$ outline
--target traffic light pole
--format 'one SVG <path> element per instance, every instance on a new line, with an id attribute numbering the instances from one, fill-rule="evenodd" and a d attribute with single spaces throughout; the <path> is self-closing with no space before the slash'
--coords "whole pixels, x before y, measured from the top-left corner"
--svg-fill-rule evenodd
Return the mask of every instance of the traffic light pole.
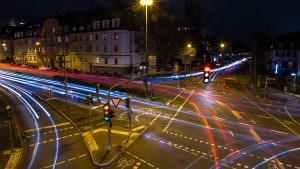
<path id="1" fill-rule="evenodd" d="M 110 87 L 109 92 L 108 90 L 107 101 L 108 106 L 110 102 L 110 94 L 113 88 L 114 89 L 116 87 L 124 84 L 135 80 L 138 79 L 151 75 L 151 76 L 154 75 L 161 73 L 161 72 L 157 73 L 151 73 L 145 74 L 141 76 L 127 80 L 120 83 L 114 85 Z M 108 150 L 110 151 L 112 149 L 111 142 L 111 121 L 109 121 L 108 124 Z"/>
<path id="2" fill-rule="evenodd" d="M 110 121 L 106 124 L 108 124 L 108 150 L 110 151 L 112 149 L 111 138 L 111 121 Z"/>
<path id="3" fill-rule="evenodd" d="M 89 111 L 90 115 L 90 132 L 92 133 L 93 132 L 92 125 L 92 118 L 91 114 L 92 108 L 91 103 L 89 103 L 90 113 Z"/>
<path id="4" fill-rule="evenodd" d="M 66 57 L 64 54 L 64 75 L 65 81 L 64 79 L 65 85 L 66 99 L 66 105 L 68 108 L 68 93 L 67 82 L 66 67 Z"/>
<path id="5" fill-rule="evenodd" d="M 12 132 L 11 121 L 8 121 L 9 127 L 10 136 L 11 148 L 13 152 L 14 150 L 13 141 Z"/>

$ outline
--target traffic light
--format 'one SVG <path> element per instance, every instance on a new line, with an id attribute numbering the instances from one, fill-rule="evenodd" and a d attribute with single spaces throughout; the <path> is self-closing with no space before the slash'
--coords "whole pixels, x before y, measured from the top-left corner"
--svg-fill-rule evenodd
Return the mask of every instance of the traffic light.
<path id="1" fill-rule="evenodd" d="M 204 74 L 203 81 L 204 83 L 208 83 L 209 81 L 210 71 L 210 67 L 206 66 L 204 69 Z"/>
<path id="2" fill-rule="evenodd" d="M 87 105 L 89 105 L 93 103 L 93 96 L 90 94 L 89 93 L 86 97 L 86 101 Z"/>
<path id="3" fill-rule="evenodd" d="M 10 121 L 12 118 L 12 111 L 10 106 L 6 106 L 7 116 Z"/>
<path id="4" fill-rule="evenodd" d="M 110 106 L 108 104 L 104 104 L 103 106 L 104 116 L 104 120 L 108 122 L 110 121 Z"/>
<path id="5" fill-rule="evenodd" d="M 125 107 L 128 109 L 132 108 L 130 106 L 131 99 L 132 98 L 128 97 L 126 98 L 125 99 Z"/>
<path id="6" fill-rule="evenodd" d="M 114 112 L 115 114 L 115 111 L 111 109 L 110 108 L 109 114 L 110 118 L 111 118 L 115 117 Z"/>

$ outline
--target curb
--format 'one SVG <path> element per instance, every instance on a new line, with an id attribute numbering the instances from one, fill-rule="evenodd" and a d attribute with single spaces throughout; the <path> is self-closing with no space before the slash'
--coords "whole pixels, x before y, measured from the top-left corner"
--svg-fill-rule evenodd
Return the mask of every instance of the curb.
<path id="1" fill-rule="evenodd" d="M 103 152 L 99 152 L 103 155 L 102 159 L 104 159 L 104 157 L 108 157 L 111 155 L 111 156 L 111 158 L 107 160 L 109 162 L 103 163 L 97 163 L 97 165 L 102 167 L 111 164 L 122 152 L 127 148 L 137 139 L 148 129 L 148 126 L 146 126 L 143 130 L 143 131 L 133 136 L 129 137 L 125 140 L 119 145 L 111 149 L 113 150 L 109 151 L 105 149 L 106 150 L 99 150 Z M 115 154 L 113 154 L 114 152 Z"/>
<path id="2" fill-rule="evenodd" d="M 134 136 L 135 137 L 128 138 L 119 145 L 115 147 L 109 152 L 105 149 L 100 150 L 99 147 L 95 141 L 93 137 L 89 131 L 83 132 L 81 132 L 74 122 L 63 113 L 55 107 L 45 99 L 43 99 L 39 96 L 36 94 L 39 97 L 49 105 L 55 110 L 58 112 L 76 128 L 85 142 L 89 151 L 93 164 L 94 164 L 101 167 L 106 166 L 110 164 L 127 148 L 141 135 L 148 129 L 148 126 L 145 127 L 142 132 L 139 133 Z M 110 159 L 106 159 L 107 163 L 102 163 L 96 162 L 96 158 L 95 156 L 98 151 L 99 154 L 99 150 L 103 156 L 102 158 L 108 156 L 110 152 L 116 154 L 111 155 L 111 157 Z"/>
<path id="3" fill-rule="evenodd" d="M 63 113 L 55 107 L 45 99 L 42 99 L 40 96 L 40 98 L 53 108 L 55 110 L 58 112 L 67 120 L 76 128 L 85 142 L 89 151 L 92 161 L 95 165 L 96 165 L 96 164 L 92 155 L 92 153 L 89 146 L 88 141 L 87 143 L 86 139 L 83 134 L 80 130 L 71 119 L 70 119 Z M 37 94 L 36 95 L 39 97 Z"/>
<path id="4" fill-rule="evenodd" d="M 12 110 L 12 119 L 13 119 L 12 121 L 14 122 L 17 129 L 18 134 L 20 138 L 21 148 L 15 149 L 17 148 L 14 148 L 11 154 L 10 158 L 5 167 L 5 169 L 13 168 L 17 168 L 19 165 L 21 160 L 20 160 L 23 155 L 23 142 L 22 137 L 19 126 L 19 122 L 17 118 L 16 118 L 14 114 L 14 110 L 3 96 L 2 95 L 3 100 L 7 103 L 6 104 L 10 106 Z"/>

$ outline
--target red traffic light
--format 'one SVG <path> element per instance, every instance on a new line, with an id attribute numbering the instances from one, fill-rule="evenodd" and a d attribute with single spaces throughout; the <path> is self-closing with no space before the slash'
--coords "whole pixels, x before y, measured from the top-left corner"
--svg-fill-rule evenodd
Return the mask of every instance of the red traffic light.
<path id="1" fill-rule="evenodd" d="M 204 71 L 206 72 L 210 71 L 210 67 L 205 67 Z"/>
<path id="2" fill-rule="evenodd" d="M 105 112 L 108 112 L 110 110 L 110 106 L 107 104 L 105 104 L 103 108 Z"/>

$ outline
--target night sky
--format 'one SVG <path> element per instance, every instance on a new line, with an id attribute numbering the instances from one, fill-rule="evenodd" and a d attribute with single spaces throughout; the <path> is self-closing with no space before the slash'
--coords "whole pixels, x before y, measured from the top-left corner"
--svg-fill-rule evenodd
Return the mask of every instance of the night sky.
<path id="1" fill-rule="evenodd" d="M 249 29 L 254 29 L 254 24 L 259 22 L 264 23 L 268 23 L 270 32 L 274 35 L 278 34 L 282 34 L 290 32 L 300 31 L 300 0 L 222 0 L 201 0 L 202 9 L 202 22 L 205 31 L 216 35 L 220 38 L 226 37 L 227 38 L 242 39 L 248 33 Z M 69 10 L 89 9 L 93 4 L 97 3 L 100 5 L 109 5 L 112 0 L 4 0 L 0 0 L 0 12 L 1 10 L 0 21 L 1 25 L 6 24 L 9 19 L 13 17 L 24 19 L 29 19 L 49 16 L 53 15 L 57 12 L 63 12 Z M 164 0 L 176 9 L 178 17 L 183 15 L 182 9 L 185 0 Z"/>

